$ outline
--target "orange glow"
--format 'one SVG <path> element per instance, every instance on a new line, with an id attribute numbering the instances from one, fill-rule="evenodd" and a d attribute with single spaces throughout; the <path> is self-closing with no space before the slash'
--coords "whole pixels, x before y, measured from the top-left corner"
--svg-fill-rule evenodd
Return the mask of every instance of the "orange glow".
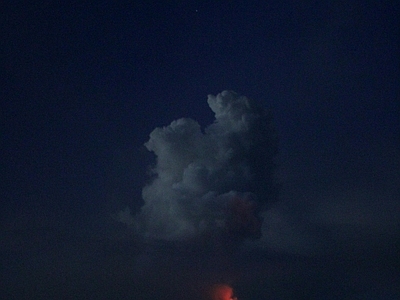
<path id="1" fill-rule="evenodd" d="M 218 285 L 214 285 L 211 290 L 211 296 L 210 300 L 237 300 L 236 296 L 235 298 L 234 295 L 233 288 L 228 285 L 224 284 L 216 284 Z"/>

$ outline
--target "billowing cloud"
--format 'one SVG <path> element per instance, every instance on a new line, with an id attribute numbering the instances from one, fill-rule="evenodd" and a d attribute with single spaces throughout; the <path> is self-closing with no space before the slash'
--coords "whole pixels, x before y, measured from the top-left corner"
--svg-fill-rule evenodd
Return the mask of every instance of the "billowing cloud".
<path id="1" fill-rule="evenodd" d="M 224 232 L 232 236 L 243 238 L 260 236 L 262 219 L 259 214 L 277 200 L 277 186 L 273 177 L 275 168 L 274 157 L 277 152 L 277 138 L 271 123 L 271 116 L 253 101 L 232 91 L 224 91 L 216 96 L 208 95 L 208 104 L 215 115 L 215 122 L 203 130 L 196 121 L 186 118 L 173 121 L 169 126 L 154 129 L 145 147 L 156 155 L 156 165 L 152 170 L 154 177 L 151 183 L 144 187 L 142 193 L 144 204 L 139 213 L 132 217 L 128 209 L 119 213 L 116 218 L 132 227 L 139 233 L 151 238 L 169 240 L 180 240 L 194 237 L 209 232 Z"/>

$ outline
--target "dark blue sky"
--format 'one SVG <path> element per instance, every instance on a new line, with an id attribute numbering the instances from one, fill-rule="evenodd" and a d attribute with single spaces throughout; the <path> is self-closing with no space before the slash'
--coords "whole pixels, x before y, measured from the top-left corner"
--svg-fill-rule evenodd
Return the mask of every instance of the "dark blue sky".
<path id="1" fill-rule="evenodd" d="M 213 115 L 207 104 L 207 95 L 232 90 L 253 99 L 273 112 L 275 126 L 280 138 L 277 175 L 282 183 L 281 206 L 290 224 L 301 229 L 288 232 L 282 228 L 270 235 L 286 235 L 288 240 L 303 239 L 303 232 L 325 244 L 325 229 L 334 234 L 332 241 L 339 249 L 347 249 L 358 243 L 354 238 L 359 230 L 367 248 L 383 232 L 392 232 L 384 239 L 392 248 L 393 234 L 399 232 L 399 220 L 392 213 L 400 210 L 398 202 L 400 125 L 399 118 L 399 6 L 393 0 L 382 3 L 367 1 L 337 1 L 331 4 L 321 1 L 168 1 L 162 3 L 143 1 L 53 2 L 33 3 L 10 1 L 1 12 L 1 69 L 2 205 L 1 219 L 11 244 L 26 239 L 46 240 L 46 230 L 70 230 L 73 237 L 94 234 L 113 239 L 112 222 L 106 217 L 128 205 L 136 211 L 142 203 L 140 191 L 148 178 L 146 169 L 155 160 L 143 146 L 153 128 L 167 125 L 176 118 L 191 117 L 204 126 L 213 122 Z M 269 247 L 297 253 L 302 246 L 276 242 Z M 361 228 L 351 229 L 354 219 L 361 220 Z M 3 250 L 13 253 L 6 244 Z"/>

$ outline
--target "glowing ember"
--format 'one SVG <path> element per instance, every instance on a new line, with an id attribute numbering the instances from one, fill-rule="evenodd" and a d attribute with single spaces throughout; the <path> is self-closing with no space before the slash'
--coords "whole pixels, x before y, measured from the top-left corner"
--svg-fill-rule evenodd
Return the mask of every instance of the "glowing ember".
<path id="1" fill-rule="evenodd" d="M 237 300 L 237 299 L 234 295 L 233 288 L 228 285 L 224 284 L 217 284 L 219 285 L 214 285 L 211 290 L 210 300 Z"/>

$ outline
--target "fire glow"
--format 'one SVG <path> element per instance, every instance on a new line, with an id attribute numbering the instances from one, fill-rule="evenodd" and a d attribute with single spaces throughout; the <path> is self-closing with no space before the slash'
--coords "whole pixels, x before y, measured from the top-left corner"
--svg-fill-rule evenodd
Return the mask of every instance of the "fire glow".
<path id="1" fill-rule="evenodd" d="M 237 297 L 234 296 L 234 292 L 232 287 L 226 284 L 216 284 L 211 288 L 209 300 L 238 300 Z"/>

